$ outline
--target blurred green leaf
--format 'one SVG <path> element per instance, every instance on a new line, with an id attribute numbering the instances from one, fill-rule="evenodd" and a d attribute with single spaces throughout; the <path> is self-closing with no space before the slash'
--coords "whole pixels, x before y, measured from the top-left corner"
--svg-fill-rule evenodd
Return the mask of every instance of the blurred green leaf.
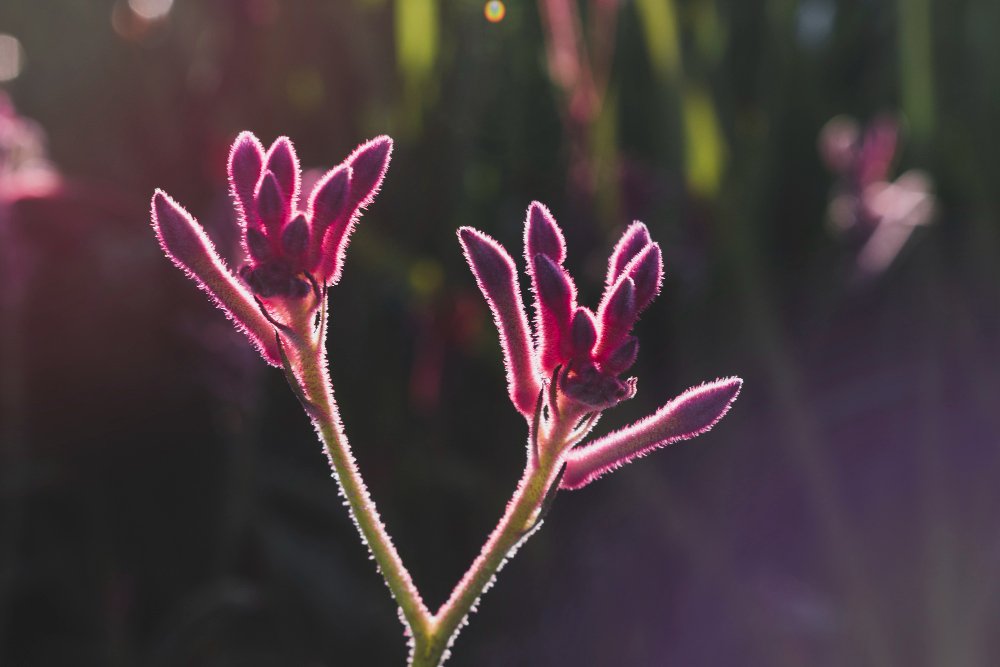
<path id="1" fill-rule="evenodd" d="M 688 185 L 697 194 L 708 197 L 714 196 L 718 192 L 726 160 L 726 146 L 719 127 L 718 119 L 713 102 L 708 92 L 700 86 L 687 86 L 682 93 L 682 105 L 685 145 L 685 172 Z"/>
<path id="2" fill-rule="evenodd" d="M 635 0 L 651 60 L 658 75 L 663 79 L 676 78 L 681 74 L 681 58 L 677 14 L 673 0 Z"/>

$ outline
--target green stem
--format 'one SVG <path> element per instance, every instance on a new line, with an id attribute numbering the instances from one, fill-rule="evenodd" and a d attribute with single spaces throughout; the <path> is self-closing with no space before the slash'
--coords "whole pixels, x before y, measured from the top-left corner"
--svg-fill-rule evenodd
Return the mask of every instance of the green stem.
<path id="1" fill-rule="evenodd" d="M 429 643 L 418 647 L 411 660 L 410 667 L 437 667 L 442 664 L 449 649 L 469 614 L 475 607 L 480 597 L 493 582 L 497 572 L 505 562 L 540 525 L 539 513 L 550 489 L 556 480 L 562 458 L 558 455 L 544 455 L 534 464 L 530 455 L 521 480 L 502 517 L 480 553 L 447 600 L 433 617 L 433 628 Z M 565 441 L 567 435 L 561 428 L 559 433 L 552 433 L 541 452 L 560 452 L 561 447 L 552 447 L 549 443 Z"/>
<path id="2" fill-rule="evenodd" d="M 541 523 L 540 514 L 549 491 L 556 484 L 563 452 L 572 440 L 571 431 L 581 415 L 568 413 L 551 425 L 536 444 L 537 456 L 529 455 L 522 478 L 503 516 L 474 562 L 437 613 L 432 615 L 424 603 L 390 538 L 366 489 L 345 435 L 334 396 L 325 357 L 325 331 L 312 332 L 312 314 L 304 310 L 293 314 L 293 329 L 297 335 L 285 336 L 284 340 L 295 352 L 297 373 L 294 378 L 324 444 L 333 471 L 363 540 L 368 546 L 399 608 L 402 619 L 412 637 L 409 667 L 437 667 L 443 663 L 450 647 L 467 617 L 504 563 Z"/>
<path id="3" fill-rule="evenodd" d="M 431 633 L 431 616 L 389 536 L 363 481 L 345 435 L 335 400 L 325 360 L 323 334 L 310 335 L 296 346 L 299 368 L 298 380 L 306 399 L 316 408 L 312 416 L 324 444 L 333 472 L 363 540 L 369 548 L 401 612 L 401 617 L 411 634 L 414 648 L 425 645 Z M 296 326 L 297 331 L 309 331 L 309 326 Z"/>

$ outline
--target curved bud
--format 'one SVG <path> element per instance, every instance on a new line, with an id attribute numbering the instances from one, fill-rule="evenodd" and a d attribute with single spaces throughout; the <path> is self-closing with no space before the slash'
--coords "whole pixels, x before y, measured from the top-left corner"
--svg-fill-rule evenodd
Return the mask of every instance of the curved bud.
<path id="1" fill-rule="evenodd" d="M 253 224 L 250 218 L 255 218 L 256 214 L 254 195 L 261 175 L 264 153 L 261 143 L 253 133 L 246 131 L 239 134 L 235 140 L 230 151 L 228 167 L 230 186 L 235 199 L 244 224 Z"/>
<path id="2" fill-rule="evenodd" d="M 635 285 L 635 307 L 637 315 L 646 309 L 660 291 L 663 277 L 663 267 L 662 254 L 658 243 L 651 243 L 644 248 L 628 263 L 623 272 L 631 278 Z"/>
<path id="3" fill-rule="evenodd" d="M 626 371 L 633 366 L 637 358 L 639 346 L 637 337 L 633 336 L 627 336 L 624 342 L 615 350 L 611 352 L 601 365 L 602 370 L 610 375 L 617 376 Z"/>
<path id="4" fill-rule="evenodd" d="M 647 228 L 642 222 L 634 221 L 626 230 L 616 245 L 609 260 L 609 267 L 606 282 L 609 286 L 614 284 L 623 272 L 627 264 L 647 246 L 652 242 Z"/>
<path id="5" fill-rule="evenodd" d="M 308 208 L 314 229 L 318 232 L 318 236 L 330 226 L 341 221 L 346 224 L 348 195 L 352 176 L 352 169 L 345 165 L 340 165 L 327 173 L 316 183 L 311 194 Z"/>
<path id="6" fill-rule="evenodd" d="M 379 190 L 390 162 L 393 145 L 392 139 L 385 135 L 381 135 L 359 146 L 348 159 L 347 163 L 353 170 L 350 191 L 350 208 L 354 211 L 367 207 L 372 201 Z"/>
<path id="7" fill-rule="evenodd" d="M 476 279 L 478 285 L 489 305 L 499 334 L 507 375 L 508 391 L 513 404 L 520 413 L 530 420 L 534 414 L 541 387 L 516 273 L 514 262 L 506 251 L 492 238 L 470 227 L 462 227 L 457 232 L 467 261 Z"/>
<path id="8" fill-rule="evenodd" d="M 268 362 L 277 366 L 281 365 L 273 328 L 259 311 L 249 292 L 231 273 L 218 255 L 204 231 L 192 216 L 161 190 L 156 190 L 151 202 L 151 220 L 162 249 L 175 265 L 195 281 L 248 337 Z"/>
<path id="9" fill-rule="evenodd" d="M 737 397 L 742 385 L 741 378 L 729 377 L 689 389 L 650 416 L 620 430 L 593 441 L 582 448 L 571 450 L 566 458 L 566 467 L 560 488 L 567 489 L 581 488 L 604 474 L 652 451 L 678 441 L 692 438 L 709 430 L 724 416 Z"/>
<path id="10" fill-rule="evenodd" d="M 299 162 L 294 148 L 288 137 L 282 135 L 273 143 L 268 151 L 264 169 L 274 175 L 285 199 L 285 207 L 289 210 L 294 210 L 298 200 L 300 185 L 300 171 Z"/>
<path id="11" fill-rule="evenodd" d="M 629 276 L 623 275 L 614 286 L 608 289 L 600 306 L 598 316 L 600 324 L 599 337 L 595 351 L 595 357 L 599 360 L 603 360 L 620 345 L 631 330 L 637 317 L 634 282 Z"/>
<path id="12" fill-rule="evenodd" d="M 540 353 L 540 366 L 543 373 L 547 375 L 558 365 L 567 360 L 571 348 L 570 331 L 571 318 L 576 307 L 576 292 L 575 287 L 568 273 L 547 255 L 539 253 L 533 257 L 531 264 L 532 283 L 535 293 L 536 334 L 538 338 Z"/>
<path id="13" fill-rule="evenodd" d="M 536 254 L 542 253 L 546 255 L 554 262 L 561 266 L 566 256 L 565 242 L 563 234 L 555 219 L 544 205 L 536 201 L 529 206 L 526 217 L 524 231 L 525 257 L 529 266 Z"/>
<path id="14" fill-rule="evenodd" d="M 256 196 L 256 210 L 261 223 L 273 238 L 277 237 L 285 223 L 289 209 L 287 207 L 285 197 L 275 175 L 269 171 L 264 175 Z"/>
<path id="15" fill-rule="evenodd" d="M 573 359 L 589 359 L 591 355 L 597 336 L 594 318 L 588 308 L 580 307 L 576 311 L 573 317 L 571 328 L 572 354 Z"/>
<path id="16" fill-rule="evenodd" d="M 392 150 L 392 141 L 388 136 L 382 135 L 359 146 L 344 163 L 350 167 L 346 208 L 346 216 L 338 218 L 333 222 L 322 237 L 317 233 L 317 239 L 321 239 L 320 254 L 317 271 L 317 279 L 332 285 L 339 281 L 343 267 L 343 259 L 360 212 L 372 202 L 380 187 L 389 164 Z"/>
<path id="17" fill-rule="evenodd" d="M 301 268 L 308 249 L 310 236 L 308 223 L 304 215 L 299 212 L 285 227 L 281 236 L 282 248 L 289 259 L 296 263 L 297 268 Z"/>

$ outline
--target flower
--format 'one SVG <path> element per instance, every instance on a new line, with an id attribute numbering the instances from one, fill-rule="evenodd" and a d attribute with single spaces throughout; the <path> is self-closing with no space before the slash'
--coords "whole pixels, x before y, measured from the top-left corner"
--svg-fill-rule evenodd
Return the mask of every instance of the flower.
<path id="1" fill-rule="evenodd" d="M 635 395 L 636 378 L 621 378 L 635 363 L 640 346 L 632 330 L 638 318 L 659 292 L 663 275 L 662 253 L 642 222 L 631 223 L 617 243 L 609 261 L 604 293 L 596 312 L 578 304 L 574 281 L 562 264 L 567 256 L 563 233 L 546 206 L 534 201 L 527 210 L 524 232 L 524 254 L 534 299 L 534 339 L 529 332 L 514 261 L 502 246 L 486 234 L 467 226 L 457 232 L 468 262 L 492 312 L 499 332 L 507 372 L 509 396 L 518 412 L 545 432 L 566 464 L 562 488 L 579 488 L 598 476 L 652 450 L 708 431 L 728 410 L 743 383 L 739 378 L 727 378 L 689 390 L 649 417 L 619 431 L 577 448 L 603 411 Z"/>
<path id="2" fill-rule="evenodd" d="M 242 132 L 233 143 L 229 159 L 229 182 L 242 232 L 242 242 L 248 258 L 235 276 L 223 262 L 197 220 L 160 189 L 153 195 L 151 217 L 161 246 L 168 257 L 198 283 L 227 315 L 244 331 L 270 364 L 281 365 L 272 321 L 257 300 L 292 308 L 322 285 L 334 285 L 340 278 L 345 250 L 361 211 L 371 203 L 380 188 L 391 156 L 392 140 L 382 135 L 358 147 L 346 160 L 319 179 L 304 205 L 300 199 L 301 177 L 298 159 L 290 139 L 280 136 L 265 153 L 261 142 L 251 132 Z"/>

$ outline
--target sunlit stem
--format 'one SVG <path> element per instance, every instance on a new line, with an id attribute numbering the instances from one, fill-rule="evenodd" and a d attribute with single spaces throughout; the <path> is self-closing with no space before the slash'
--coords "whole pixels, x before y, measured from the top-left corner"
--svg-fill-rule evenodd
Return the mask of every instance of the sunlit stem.
<path id="1" fill-rule="evenodd" d="M 529 451 L 526 466 L 519 484 L 500 521 L 467 572 L 459 582 L 449 598 L 433 617 L 430 641 L 422 647 L 419 643 L 409 667 L 437 667 L 442 664 L 450 647 L 483 593 L 490 587 L 499 569 L 540 525 L 550 490 L 557 483 L 564 449 L 575 419 L 558 420 L 547 432 L 541 435 L 537 460 Z"/>
<path id="2" fill-rule="evenodd" d="M 295 321 L 290 324 L 299 335 L 292 345 L 297 368 L 297 379 L 306 400 L 314 407 L 311 416 L 323 443 L 336 479 L 363 540 L 369 548 L 400 610 L 402 619 L 411 634 L 414 649 L 426 645 L 431 635 L 431 616 L 389 536 L 363 481 L 345 435 L 335 400 L 325 357 L 325 333 L 323 325 L 313 327 L 314 311 L 305 309 L 292 315 Z"/>

